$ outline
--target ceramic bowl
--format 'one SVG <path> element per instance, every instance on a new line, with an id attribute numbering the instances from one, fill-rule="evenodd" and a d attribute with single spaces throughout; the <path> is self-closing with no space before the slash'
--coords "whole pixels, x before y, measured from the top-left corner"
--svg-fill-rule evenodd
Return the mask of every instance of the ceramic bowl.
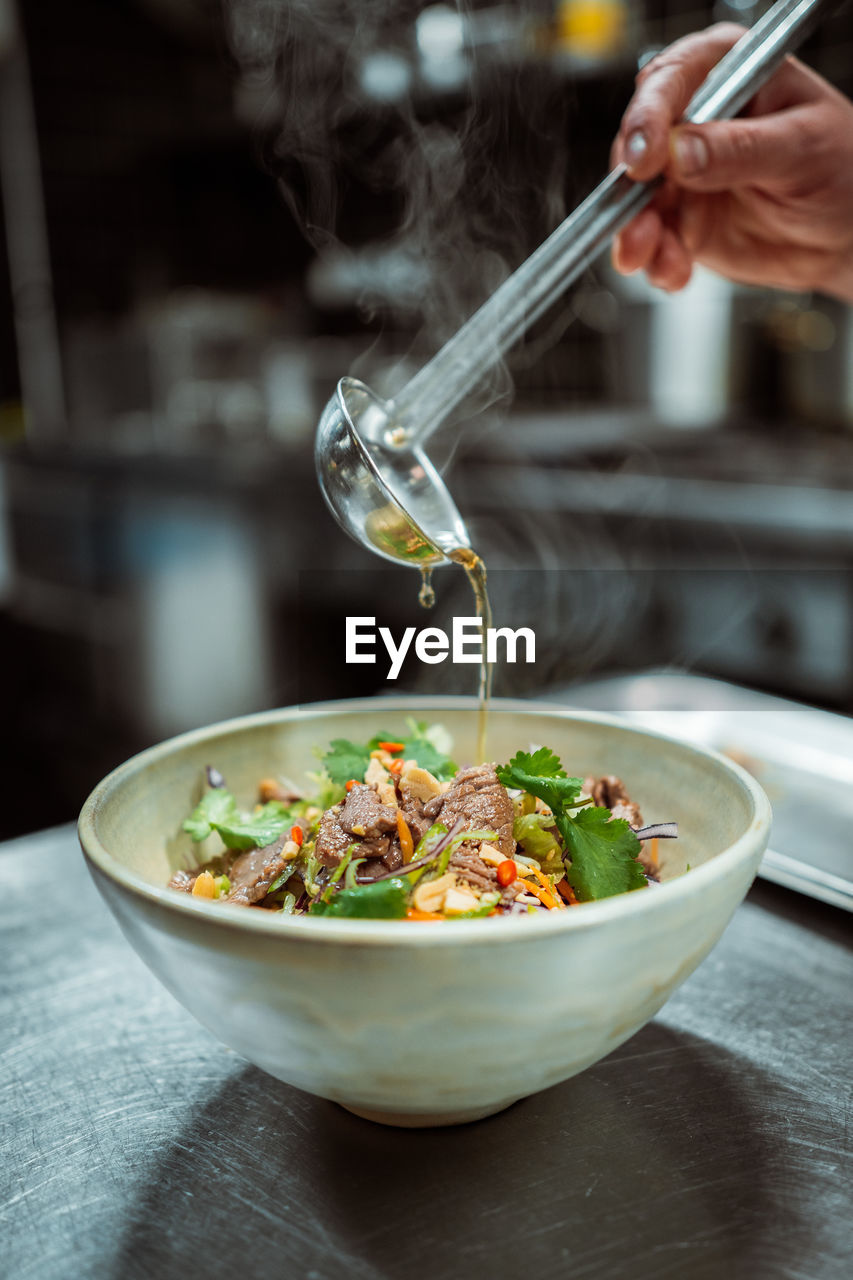
<path id="1" fill-rule="evenodd" d="M 608 1054 L 647 1022 L 715 945 L 753 878 L 769 836 L 770 808 L 762 789 L 746 772 L 722 756 L 604 716 L 545 704 L 496 700 L 490 713 L 488 755 L 499 762 L 536 743 L 559 753 L 569 773 L 619 774 L 649 821 L 678 820 L 680 837 L 663 845 L 663 884 L 547 915 L 437 923 L 298 918 L 204 902 L 164 887 L 174 868 L 196 861 L 181 823 L 199 796 L 205 764 L 218 768 L 240 800 L 250 805 L 261 777 L 280 773 L 299 780 L 317 763 L 312 749 L 340 736 L 362 741 L 377 731 L 397 732 L 408 715 L 443 724 L 453 736 L 456 760 L 473 760 L 477 710 L 472 698 L 415 697 L 317 704 L 245 717 L 183 735 L 137 755 L 109 775 L 88 798 L 79 821 L 79 836 L 95 881 L 132 946 L 177 999 L 222 1041 L 272 1076 L 369 1117 L 398 1125 L 454 1124 L 490 1115 L 520 1098 L 569 1078 Z"/>

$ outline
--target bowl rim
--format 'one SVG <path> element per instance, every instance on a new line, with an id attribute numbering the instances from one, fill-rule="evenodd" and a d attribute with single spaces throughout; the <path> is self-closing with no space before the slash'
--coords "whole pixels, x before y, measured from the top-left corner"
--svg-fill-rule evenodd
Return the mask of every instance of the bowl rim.
<path id="1" fill-rule="evenodd" d="M 153 885 L 123 865 L 102 843 L 96 832 L 97 813 L 115 789 L 155 760 L 211 738 L 290 721 L 323 720 L 347 712 L 376 714 L 378 708 L 389 713 L 476 710 L 479 700 L 467 695 L 397 695 L 307 703 L 232 718 L 176 735 L 135 754 L 104 777 L 85 800 L 77 823 L 78 839 L 90 869 L 97 870 L 132 895 L 198 923 L 231 930 L 249 937 L 255 934 L 320 945 L 343 943 L 384 947 L 455 946 L 460 944 L 505 945 L 601 926 L 639 912 L 654 911 L 701 894 L 755 857 L 768 843 L 772 815 L 769 800 L 759 783 L 741 766 L 720 753 L 613 715 L 551 702 L 499 698 L 491 700 L 490 713 L 539 714 L 568 721 L 598 724 L 624 731 L 634 737 L 669 743 L 691 755 L 718 765 L 737 782 L 753 806 L 750 823 L 738 839 L 702 865 L 643 893 L 633 892 L 580 904 L 569 910 L 538 915 L 536 922 L 515 918 L 447 922 L 442 928 L 428 928 L 421 922 L 401 920 L 355 920 L 296 917 L 258 911 L 229 911 L 166 887 Z"/>

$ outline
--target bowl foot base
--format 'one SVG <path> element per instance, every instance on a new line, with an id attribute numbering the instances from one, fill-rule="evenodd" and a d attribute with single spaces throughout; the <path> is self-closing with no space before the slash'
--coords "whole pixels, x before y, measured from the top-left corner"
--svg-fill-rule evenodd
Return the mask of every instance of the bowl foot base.
<path id="1" fill-rule="evenodd" d="M 399 1112 L 379 1110 L 339 1104 L 353 1115 L 380 1124 L 397 1127 L 412 1128 L 438 1127 L 471 1123 L 498 1113 L 513 1105 L 511 1101 L 485 1107 L 443 1112 Z"/>

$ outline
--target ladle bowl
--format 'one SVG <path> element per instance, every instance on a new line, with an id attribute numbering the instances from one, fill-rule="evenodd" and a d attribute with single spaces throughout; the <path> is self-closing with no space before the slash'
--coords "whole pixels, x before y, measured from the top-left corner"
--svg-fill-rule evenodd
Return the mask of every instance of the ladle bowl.
<path id="1" fill-rule="evenodd" d="M 344 376 L 322 414 L 316 438 L 316 464 L 320 486 L 328 506 L 346 532 L 365 547 L 391 561 L 430 569 L 448 561 L 450 551 L 471 546 L 466 527 L 438 472 L 421 449 L 407 443 L 406 432 L 395 420 L 392 407 L 361 381 Z"/>

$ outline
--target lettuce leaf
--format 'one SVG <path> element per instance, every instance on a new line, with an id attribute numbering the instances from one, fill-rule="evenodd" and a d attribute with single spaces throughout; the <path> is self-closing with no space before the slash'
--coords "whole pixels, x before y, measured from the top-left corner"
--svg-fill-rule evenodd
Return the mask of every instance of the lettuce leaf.
<path id="1" fill-rule="evenodd" d="M 519 843 L 527 856 L 534 858 L 542 864 L 543 869 L 556 872 L 562 865 L 562 848 L 551 830 L 545 828 L 554 828 L 555 822 L 554 817 L 540 813 L 531 813 L 516 817 L 513 826 L 513 837 Z"/>

